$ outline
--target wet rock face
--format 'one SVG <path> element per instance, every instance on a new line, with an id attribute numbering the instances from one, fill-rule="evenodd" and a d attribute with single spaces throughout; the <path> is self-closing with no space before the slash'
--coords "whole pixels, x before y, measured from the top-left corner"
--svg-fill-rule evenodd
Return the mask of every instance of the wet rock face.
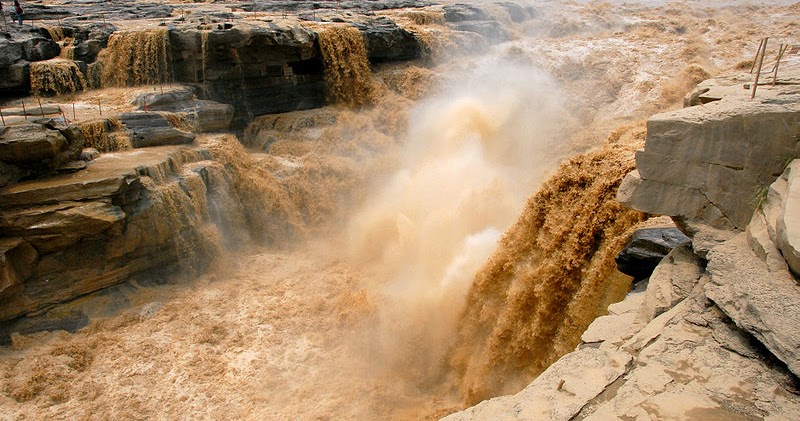
<path id="1" fill-rule="evenodd" d="M 151 112 L 133 112 L 120 114 L 120 120 L 130 134 L 131 145 L 135 148 L 170 145 L 176 145 L 190 143 L 195 139 L 196 135 L 188 132 L 177 129 L 171 125 L 165 116 L 159 113 Z"/>
<path id="2" fill-rule="evenodd" d="M 124 281 L 133 274 L 150 270 L 168 270 L 184 263 L 191 269 L 201 269 L 210 262 L 214 253 L 214 234 L 203 224 L 210 219 L 206 205 L 206 182 L 196 168 L 211 155 L 202 149 L 166 146 L 104 155 L 91 163 L 86 169 L 71 175 L 63 175 L 22 182 L 0 190 L 0 230 L 9 237 L 0 237 L 0 320 L 5 321 Z"/>
<path id="3" fill-rule="evenodd" d="M 691 239 L 687 237 L 677 228 L 649 228 L 638 230 L 634 232 L 629 242 L 615 258 L 619 271 L 634 277 L 634 280 L 640 280 L 649 277 L 660 261 L 675 247 L 690 243 Z"/>
<path id="4" fill-rule="evenodd" d="M 63 164 L 77 159 L 83 146 L 83 140 L 76 128 L 57 124 L 46 118 L 42 124 L 35 123 L 11 125 L 0 128 L 0 187 L 17 181 L 24 177 L 46 175 L 58 170 Z"/>
<path id="5" fill-rule="evenodd" d="M 447 5 L 443 7 L 445 14 L 445 22 L 451 22 L 478 21 L 484 21 L 492 19 L 491 15 L 487 12 L 472 4 L 459 3 L 452 5 Z"/>
<path id="6" fill-rule="evenodd" d="M 135 98 L 133 102 L 140 111 L 167 111 L 184 115 L 188 123 L 193 126 L 194 132 L 215 132 L 226 131 L 229 127 L 234 115 L 234 108 L 230 105 L 208 100 L 198 100 L 195 90 L 188 87 L 170 88 L 164 93 L 146 93 Z"/>
<path id="7" fill-rule="evenodd" d="M 488 12 L 472 4 L 457 4 L 444 6 L 445 16 L 445 20 L 452 29 L 459 31 L 476 33 L 493 42 L 497 42 L 505 40 L 509 38 L 508 34 L 503 25 L 499 22 Z M 512 19 L 524 20 L 526 16 L 525 10 L 513 3 L 506 3 L 504 6 Z"/>
<path id="8" fill-rule="evenodd" d="M 82 61 L 86 63 L 93 63 L 97 58 L 97 56 L 102 49 L 107 47 L 110 35 L 118 29 L 114 25 L 98 23 L 91 23 L 84 25 L 76 26 L 73 31 L 73 35 L 74 39 L 73 43 L 74 47 L 73 58 L 77 61 Z"/>
<path id="9" fill-rule="evenodd" d="M 29 62 L 45 60 L 58 56 L 61 48 L 47 35 L 46 31 L 36 28 L 8 24 L 9 32 L 0 32 L 0 93 L 26 93 L 30 90 L 29 73 Z"/>
<path id="10" fill-rule="evenodd" d="M 234 106 L 235 111 L 232 126 L 242 128 L 255 116 L 298 109 L 318 108 L 325 103 L 321 60 L 315 46 L 315 33 L 298 26 L 282 28 L 274 26 L 268 27 L 257 27 L 238 23 L 229 30 L 216 30 L 203 33 L 195 29 L 182 29 L 170 31 L 170 45 L 173 52 L 173 69 L 176 80 L 201 84 L 208 93 L 209 99 Z"/>
<path id="11" fill-rule="evenodd" d="M 4 126 L 0 135 L 0 160 L 13 164 L 31 164 L 43 162 L 50 163 L 54 161 L 59 153 L 66 146 L 66 139 L 59 131 L 49 129 L 39 124 L 24 124 L 22 125 Z"/>
<path id="12" fill-rule="evenodd" d="M 411 60 L 419 58 L 421 54 L 421 49 L 419 40 L 410 32 L 397 26 L 394 22 L 385 17 L 378 18 L 369 20 L 365 23 L 352 23 L 361 31 L 364 38 L 368 57 L 371 64 L 392 61 L 400 61 Z"/>

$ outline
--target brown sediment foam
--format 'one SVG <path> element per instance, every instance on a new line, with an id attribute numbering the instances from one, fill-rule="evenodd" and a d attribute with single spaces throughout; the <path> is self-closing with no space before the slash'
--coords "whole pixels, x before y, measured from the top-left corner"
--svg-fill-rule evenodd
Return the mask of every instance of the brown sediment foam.
<path id="1" fill-rule="evenodd" d="M 210 150 L 216 159 L 222 162 L 231 176 L 236 196 L 242 198 L 247 225 L 256 239 L 270 243 L 285 244 L 291 239 L 303 236 L 306 230 L 302 214 L 290 192 L 263 166 L 258 163 L 243 147 L 233 135 L 216 135 L 202 137 L 202 144 Z"/>
<path id="2" fill-rule="evenodd" d="M 451 363 L 461 378 L 461 389 L 467 403 L 475 403 L 486 398 L 517 391 L 562 355 L 571 350 L 579 343 L 580 335 L 594 318 L 604 313 L 607 306 L 623 297 L 631 278 L 617 277 L 614 255 L 624 244 L 632 227 L 643 219 L 645 215 L 623 208 L 615 199 L 616 190 L 623 176 L 634 168 L 633 150 L 644 142 L 644 127 L 637 126 L 621 129 L 614 133 L 604 147 L 570 159 L 542 187 L 529 201 L 520 218 L 504 235 L 497 250 L 476 276 L 459 325 L 458 341 L 452 355 Z"/>
<path id="3" fill-rule="evenodd" d="M 352 107 L 364 106 L 372 103 L 371 95 L 373 90 L 369 65 L 364 41 L 359 30 L 350 26 L 332 26 L 319 30 L 319 43 L 325 68 L 325 78 L 328 101 L 332 103 L 343 103 Z"/>
<path id="4" fill-rule="evenodd" d="M 206 188 L 200 176 L 190 172 L 179 179 L 171 180 L 162 184 L 155 184 L 146 179 L 143 181 L 155 203 L 154 208 L 164 222 L 165 234 L 171 237 L 169 241 L 173 243 L 177 261 L 183 273 L 188 274 L 196 274 L 206 269 L 222 251 L 221 240 L 219 234 L 213 225 L 202 219 L 208 214 L 207 197 L 204 193 Z"/>
<path id="5" fill-rule="evenodd" d="M 118 118 L 114 117 L 105 119 L 93 120 L 79 123 L 80 128 L 84 137 L 85 147 L 91 147 L 96 149 L 101 152 L 111 152 L 132 149 L 129 136 L 124 132 L 123 127 Z"/>
<path id="6" fill-rule="evenodd" d="M 101 76 L 102 86 L 106 87 L 115 86 L 137 86 L 170 81 L 169 50 L 168 34 L 166 29 L 160 28 L 141 31 L 130 31 L 116 32 L 109 37 L 108 47 L 102 51 L 97 59 L 103 63 Z"/>
<path id="7" fill-rule="evenodd" d="M 52 59 L 47 61 L 31 62 L 30 67 L 31 89 L 34 94 L 49 96 L 75 92 L 84 90 L 87 85 L 84 77 L 75 63 L 71 60 L 57 59 Z"/>
<path id="8" fill-rule="evenodd" d="M 431 70 L 425 68 L 414 66 L 407 66 L 405 67 L 393 69 L 382 72 L 381 78 L 386 85 L 394 91 L 410 99 L 417 100 L 421 99 L 426 96 L 430 96 L 435 94 L 434 85 L 438 76 Z"/>
<path id="9" fill-rule="evenodd" d="M 445 25 L 445 19 L 443 11 L 421 10 L 413 10 L 405 12 L 399 14 L 399 17 L 408 19 L 415 25 Z"/>
<path id="10" fill-rule="evenodd" d="M 45 29 L 49 34 L 53 41 L 58 42 L 63 40 L 66 38 L 63 27 L 57 26 L 45 26 Z"/>

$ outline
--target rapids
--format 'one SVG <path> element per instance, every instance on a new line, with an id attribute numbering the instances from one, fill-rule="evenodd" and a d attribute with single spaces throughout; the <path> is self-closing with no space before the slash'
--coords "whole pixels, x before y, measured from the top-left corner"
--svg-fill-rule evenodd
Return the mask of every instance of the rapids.
<path id="1" fill-rule="evenodd" d="M 329 24 L 319 31 L 331 107 L 255 118 L 240 140 L 229 134 L 207 134 L 197 137 L 235 182 L 233 190 L 219 193 L 249 198 L 246 206 L 228 215 L 228 231 L 204 240 L 204 250 L 180 250 L 187 275 L 176 280 L 140 279 L 120 288 L 118 294 L 78 302 L 94 312 L 91 325 L 73 334 L 58 332 L 13 336 L 13 347 L 0 349 L 0 404 L 7 419 L 435 419 L 481 399 L 518 390 L 561 355 L 574 348 L 583 329 L 611 303 L 623 297 L 631 281 L 615 272 L 612 258 L 644 215 L 622 209 L 614 200 L 616 185 L 633 164 L 633 151 L 642 146 L 643 120 L 651 113 L 677 106 L 683 94 L 703 77 L 751 60 L 761 35 L 789 36 L 794 30 L 797 6 L 685 1 L 678 3 L 535 2 L 536 17 L 519 23 L 500 15 L 510 37 L 492 46 L 444 26 L 440 11 L 404 11 L 397 17 L 428 43 L 425 62 L 382 66 L 369 73 L 363 43 L 355 30 Z M 114 34 L 101 58 L 101 85 L 121 87 L 168 82 L 168 45 L 162 29 Z M 120 122 L 96 114 L 90 106 L 100 100 L 122 111 L 130 88 L 81 91 L 77 83 L 70 93 L 83 108 L 78 118 L 90 144 L 106 152 L 130 147 L 113 132 Z M 170 192 L 164 192 L 174 226 L 201 222 L 184 213 L 210 204 L 169 202 Z M 143 51 L 133 60 L 121 52 L 133 46 Z M 194 275 L 199 262 L 214 269 L 205 275 Z"/>

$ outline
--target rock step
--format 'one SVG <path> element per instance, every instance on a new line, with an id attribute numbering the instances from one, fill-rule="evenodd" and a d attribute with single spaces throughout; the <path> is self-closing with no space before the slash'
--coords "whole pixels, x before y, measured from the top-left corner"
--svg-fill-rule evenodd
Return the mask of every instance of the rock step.
<path id="1" fill-rule="evenodd" d="M 121 114 L 119 118 L 122 123 L 130 134 L 131 145 L 136 148 L 170 145 L 176 145 L 192 143 L 197 135 L 193 133 L 174 128 L 165 115 L 157 112 L 129 112 Z"/>
<path id="2" fill-rule="evenodd" d="M 12 237 L 0 237 L 0 320 L 4 326 L 10 326 L 22 319 L 28 319 L 56 304 L 123 282 L 135 274 L 147 271 L 167 271 L 178 266 L 192 268 L 207 265 L 216 253 L 219 234 L 209 223 L 207 196 L 209 187 L 203 178 L 204 168 L 215 165 L 208 150 L 196 147 L 165 146 L 105 154 L 90 163 L 85 171 L 25 182 L 0 190 L 0 231 Z M 215 170 L 218 166 L 205 171 L 206 178 L 225 180 Z M 225 215 L 225 209 L 219 209 L 219 215 Z M 216 189 L 227 189 L 225 184 Z"/>
<path id="3" fill-rule="evenodd" d="M 629 242 L 615 258 L 618 268 L 621 272 L 634 277 L 634 281 L 642 280 L 650 275 L 661 260 L 673 249 L 678 246 L 690 243 L 691 239 L 687 237 L 675 227 L 667 228 L 646 228 L 637 230 L 633 233 Z"/>
<path id="4" fill-rule="evenodd" d="M 85 170 L 74 173 L 57 175 L 48 178 L 26 181 L 0 189 L 0 206 L 32 206 L 62 202 L 88 200 L 118 196 L 127 192 L 136 195 L 139 176 L 147 176 L 157 181 L 161 181 L 176 173 L 184 163 L 209 159 L 210 153 L 203 149 L 191 147 L 163 146 L 105 154 L 90 163 Z M 129 201 L 137 199 L 133 196 L 122 200 Z"/>

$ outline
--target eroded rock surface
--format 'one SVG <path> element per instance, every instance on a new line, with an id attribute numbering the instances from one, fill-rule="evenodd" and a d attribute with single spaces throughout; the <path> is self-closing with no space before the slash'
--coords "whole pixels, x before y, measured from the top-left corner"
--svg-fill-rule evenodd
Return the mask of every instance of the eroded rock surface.
<path id="1" fill-rule="evenodd" d="M 197 136 L 193 133 L 178 129 L 169 122 L 166 116 L 155 112 L 132 112 L 120 114 L 120 120 L 130 134 L 131 145 L 135 148 L 170 145 L 186 144 L 192 142 Z"/>
<path id="2" fill-rule="evenodd" d="M 29 92 L 30 87 L 29 70 L 30 62 L 45 60 L 58 56 L 60 52 L 60 48 L 43 29 L 25 25 L 21 26 L 8 24 L 7 31 L 0 33 L 0 93 L 8 93 L 17 94 Z"/>
<path id="3" fill-rule="evenodd" d="M 714 270 L 705 273 L 700 261 L 684 248 L 678 248 L 656 268 L 646 292 L 632 292 L 624 301 L 609 307 L 610 315 L 595 319 L 582 338 L 585 343 L 550 367 L 530 385 L 516 395 L 495 398 L 445 418 L 449 421 L 482 420 L 601 420 L 622 418 L 634 420 L 665 419 L 706 419 L 717 417 L 728 419 L 794 419 L 800 416 L 800 393 L 796 377 L 779 361 L 764 351 L 760 341 L 751 336 L 750 329 L 761 322 L 740 325 L 738 313 L 731 321 L 726 311 L 708 301 L 705 294 L 720 288 L 719 282 L 739 291 L 750 290 L 749 286 L 727 284 L 727 276 Z M 742 266 L 731 263 L 730 259 L 747 265 L 752 258 L 763 265 L 746 247 L 743 238 L 738 237 L 713 251 L 709 265 L 727 267 L 726 273 L 742 272 Z M 795 338 L 794 328 L 774 325 L 784 335 Z M 783 315 L 784 322 L 797 319 L 792 311 Z M 596 362 L 606 371 L 595 373 L 591 366 Z M 776 310 L 787 300 L 773 301 Z M 747 302 L 751 297 L 740 296 L 739 304 Z M 579 379 L 579 387 L 569 387 Z M 763 303 L 770 301 L 765 294 Z"/>

